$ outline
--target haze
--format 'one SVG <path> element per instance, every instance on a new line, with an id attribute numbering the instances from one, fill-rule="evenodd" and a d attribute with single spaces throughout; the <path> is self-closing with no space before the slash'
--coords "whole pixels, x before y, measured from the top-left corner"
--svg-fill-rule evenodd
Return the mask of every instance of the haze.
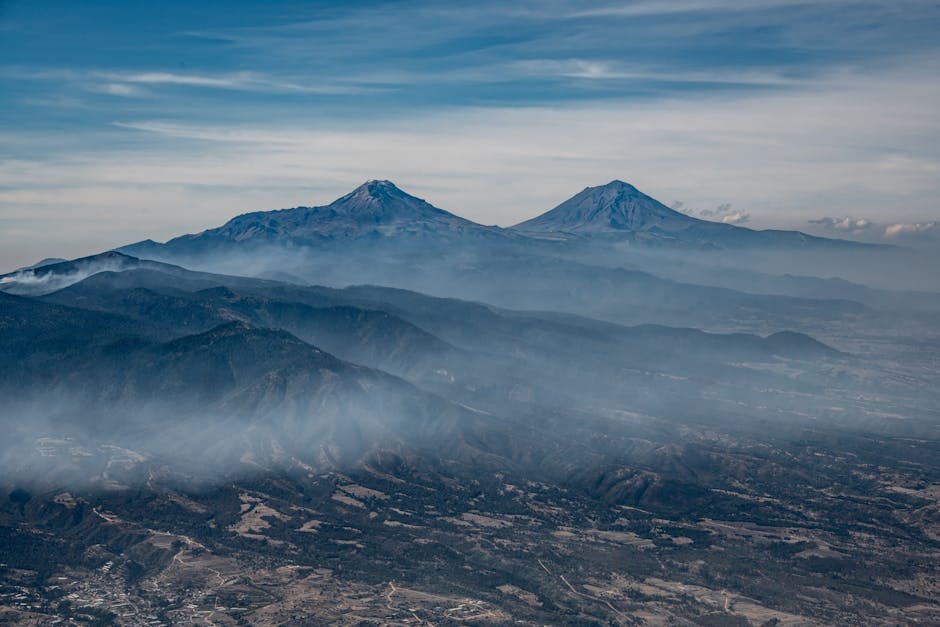
<path id="1" fill-rule="evenodd" d="M 930 2 L 759 0 L 479 3 L 468 9 L 429 2 L 0 2 L 0 623 L 31 625 L 683 625 L 760 626 L 940 624 L 940 142 L 940 7 Z"/>

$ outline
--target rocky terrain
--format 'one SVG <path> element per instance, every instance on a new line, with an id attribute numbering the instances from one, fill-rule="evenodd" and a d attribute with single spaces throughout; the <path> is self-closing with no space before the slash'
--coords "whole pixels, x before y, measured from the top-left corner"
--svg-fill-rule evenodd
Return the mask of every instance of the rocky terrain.
<path id="1" fill-rule="evenodd" d="M 0 277 L 0 421 L 0 621 L 12 624 L 269 624 L 883 625 L 940 623 L 940 320 L 937 293 L 896 291 L 822 276 L 770 273 L 749 265 L 748 250 L 769 237 L 796 259 L 808 252 L 859 261 L 898 251 L 783 233 L 759 232 L 680 216 L 623 182 L 587 190 L 542 217 L 511 230 L 477 225 L 406 194 L 387 181 L 371 181 L 329 205 L 241 215 L 218 229 L 68 261 L 53 259 Z M 742 255 L 736 271 L 727 271 L 728 255 Z"/>

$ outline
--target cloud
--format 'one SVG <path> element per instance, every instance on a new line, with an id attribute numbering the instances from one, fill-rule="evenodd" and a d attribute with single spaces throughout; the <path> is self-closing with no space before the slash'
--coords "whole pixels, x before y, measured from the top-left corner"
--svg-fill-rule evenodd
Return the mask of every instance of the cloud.
<path id="1" fill-rule="evenodd" d="M 145 95 L 145 91 L 134 85 L 123 83 L 117 83 L 112 82 L 108 83 L 97 83 L 86 85 L 85 89 L 90 92 L 99 93 L 115 96 L 124 97 L 140 97 Z"/>
<path id="2" fill-rule="evenodd" d="M 121 84 L 172 85 L 205 88 L 250 91 L 278 91 L 323 94 L 358 94 L 374 92 L 374 88 L 367 88 L 351 85 L 309 85 L 284 80 L 252 72 L 242 72 L 214 75 L 207 75 L 164 72 L 91 72 L 91 77 L 98 77 Z"/>
<path id="3" fill-rule="evenodd" d="M 893 238 L 901 236 L 927 233 L 933 230 L 936 226 L 936 222 L 926 222 L 922 223 L 899 223 L 891 224 L 885 227 L 884 236 L 887 238 Z"/>
<path id="4" fill-rule="evenodd" d="M 684 203 L 678 201 L 673 204 L 672 208 L 702 219 L 729 224 L 742 224 L 750 221 L 751 216 L 747 211 L 733 209 L 731 203 L 722 203 L 714 209 L 706 209 L 698 211 L 686 209 Z"/>
<path id="5" fill-rule="evenodd" d="M 724 223 L 733 224 L 742 224 L 750 221 L 750 214 L 744 211 L 736 210 L 721 216 L 719 221 Z"/>
<path id="6" fill-rule="evenodd" d="M 139 73 L 127 72 L 93 72 L 92 76 L 99 76 L 109 80 L 130 83 L 155 84 L 166 84 L 231 89 L 244 89 L 265 82 L 251 73 L 243 72 L 228 75 L 210 76 L 187 74 L 181 74 L 165 72 L 143 72 Z"/>
<path id="7" fill-rule="evenodd" d="M 923 80 L 922 69 L 935 67 L 924 61 L 913 71 L 896 68 L 786 90 L 695 98 L 612 99 L 547 106 L 471 106 L 382 110 L 377 116 L 322 116 L 246 108 L 239 117 L 224 108 L 210 120 L 185 115 L 189 112 L 122 109 L 107 123 L 99 119 L 70 133 L 9 128 L 0 131 L 0 142 L 18 157 L 0 158 L 0 218 L 31 218 L 37 226 L 30 232 L 0 230 L 0 264 L 17 268 L 43 256 L 78 256 L 149 237 L 158 239 L 215 226 L 239 212 L 329 202 L 369 178 L 388 178 L 439 206 L 485 224 L 514 224 L 555 206 L 586 186 L 621 178 L 657 199 L 683 199 L 688 207 L 716 207 L 730 201 L 736 206 L 712 217 L 760 227 L 797 227 L 823 214 L 818 207 L 852 207 L 852 216 L 878 215 L 882 224 L 940 222 L 940 215 L 923 211 L 940 197 L 936 166 L 940 163 L 940 83 Z"/>
<path id="8" fill-rule="evenodd" d="M 742 11 L 757 11 L 769 9 L 812 4 L 807 0 L 641 0 L 637 1 L 578 11 L 570 15 L 574 17 L 635 17 L 665 15 L 685 13 L 696 13 Z"/>
<path id="9" fill-rule="evenodd" d="M 847 216 L 843 217 L 825 217 L 808 220 L 808 223 L 818 225 L 827 230 L 853 233 L 858 234 L 868 230 L 873 227 L 873 222 L 867 219 Z"/>
<path id="10" fill-rule="evenodd" d="M 936 225 L 936 221 L 920 222 L 900 222 L 885 224 L 881 224 L 870 219 L 846 216 L 844 217 L 824 217 L 808 220 L 809 224 L 816 225 L 824 230 L 834 233 L 857 236 L 867 236 L 868 239 L 877 241 L 879 238 L 894 239 L 899 237 L 924 234 L 933 231 Z"/>
<path id="11" fill-rule="evenodd" d="M 495 71 L 532 77 L 553 77 L 594 81 L 653 81 L 659 83 L 693 83 L 714 85 L 791 86 L 807 82 L 806 78 L 786 76 L 781 70 L 742 68 L 719 70 L 678 70 L 673 67 L 650 65 L 629 64 L 609 59 L 574 59 L 532 59 L 512 62 L 496 67 Z"/>
<path id="12" fill-rule="evenodd" d="M 524 98 L 531 104 L 578 98 L 593 99 L 601 88 L 627 95 L 678 90 L 784 86 L 850 67 L 873 68 L 869 60 L 890 53 L 932 50 L 938 11 L 925 1 L 903 2 L 907 11 L 872 0 L 836 0 L 826 3 L 797 0 L 648 0 L 619 2 L 525 1 L 510 4 L 484 0 L 470 7 L 420 1 L 411 3 L 341 3 L 328 9 L 286 11 L 282 20 L 258 20 L 257 25 L 218 26 L 186 31 L 186 36 L 226 44 L 227 48 L 294 69 L 295 74 L 372 84 L 405 86 L 488 85 L 486 92 L 473 94 L 473 99 L 499 104 Z M 426 94 L 429 101 L 467 99 L 467 90 L 455 89 Z"/>
<path id="13" fill-rule="evenodd" d="M 331 81 L 315 80 L 309 77 L 293 80 L 272 74 L 245 71 L 209 74 L 157 71 L 139 71 L 129 70 L 113 71 L 93 70 L 79 71 L 64 69 L 45 69 L 41 71 L 31 71 L 20 68 L 3 68 L 0 76 L 24 80 L 30 80 L 73 83 L 86 90 L 120 96 L 139 96 L 145 94 L 140 86 L 168 86 L 235 91 L 279 93 L 292 93 L 318 95 L 366 95 L 387 92 L 388 88 L 357 84 L 351 81 L 338 79 Z"/>

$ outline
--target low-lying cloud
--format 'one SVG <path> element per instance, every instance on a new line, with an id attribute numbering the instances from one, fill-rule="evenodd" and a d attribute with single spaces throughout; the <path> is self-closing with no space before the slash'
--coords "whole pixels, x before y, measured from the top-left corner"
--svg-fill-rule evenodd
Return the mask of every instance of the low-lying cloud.
<path id="1" fill-rule="evenodd" d="M 889 225 L 885 227 L 884 236 L 888 238 L 893 238 L 906 235 L 921 234 L 929 232 L 935 228 L 936 222 L 926 222 L 922 223 L 897 223 Z"/>
<path id="2" fill-rule="evenodd" d="M 843 217 L 824 217 L 816 219 L 812 219 L 808 221 L 811 224 L 819 225 L 825 229 L 837 232 L 845 232 L 859 234 L 868 230 L 873 227 L 873 222 L 864 218 L 857 218 L 849 216 Z"/>
<path id="3" fill-rule="evenodd" d="M 100 272 L 126 270 L 127 262 L 121 259 L 113 259 L 81 264 L 72 264 L 73 270 L 66 272 L 56 272 L 45 270 L 46 266 L 55 264 L 39 264 L 33 267 L 22 269 L 0 277 L 0 290 L 15 295 L 35 296 L 47 294 L 67 287 Z"/>
<path id="4" fill-rule="evenodd" d="M 751 215 L 746 211 L 738 209 L 733 209 L 731 203 L 723 203 L 712 209 L 695 210 L 686 208 L 684 202 L 677 202 L 672 205 L 673 209 L 680 211 L 692 216 L 707 220 L 729 224 L 743 224 L 751 221 Z"/>
<path id="5" fill-rule="evenodd" d="M 825 216 L 820 218 L 807 220 L 807 223 L 815 226 L 821 230 L 828 233 L 861 237 L 868 239 L 896 239 L 908 236 L 922 235 L 933 231 L 936 225 L 936 221 L 914 222 L 879 223 L 866 218 L 859 218 L 850 216 L 836 217 Z"/>

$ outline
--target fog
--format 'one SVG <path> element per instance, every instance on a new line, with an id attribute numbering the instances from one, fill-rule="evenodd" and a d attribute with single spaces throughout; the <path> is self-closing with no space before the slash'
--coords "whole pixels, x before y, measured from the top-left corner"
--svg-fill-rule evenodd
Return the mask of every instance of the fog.
<path id="1" fill-rule="evenodd" d="M 353 468 L 378 444 L 392 451 L 407 441 L 416 451 L 427 445 L 423 431 L 428 415 L 408 404 L 413 400 L 385 389 L 379 398 L 365 394 L 343 398 L 335 396 L 317 398 L 315 404 L 287 403 L 268 408 L 256 404 L 251 411 L 225 404 L 195 408 L 192 403 L 164 398 L 150 402 L 91 403 L 74 392 L 59 392 L 42 399 L 22 400 L 8 404 L 4 410 L 5 435 L 0 450 L 0 465 L 5 489 L 17 486 L 39 491 L 64 488 L 91 491 L 128 489 L 157 485 L 194 488 L 269 473 L 294 472 L 306 475 Z M 446 410 L 434 414 L 443 424 L 447 423 Z"/>
<path id="2" fill-rule="evenodd" d="M 5 484 L 109 490 L 162 482 L 204 485 L 265 472 L 314 473 L 353 469 L 387 455 L 476 472 L 510 471 L 541 480 L 576 482 L 576 473 L 628 460 L 637 441 L 674 445 L 690 430 L 715 430 L 733 437 L 793 437 L 805 428 L 937 438 L 938 300 L 936 293 L 906 293 L 897 290 L 931 286 L 923 258 L 903 249 L 820 252 L 702 251 L 554 243 L 457 245 L 418 238 L 387 242 L 326 243 L 320 247 L 266 247 L 139 260 L 111 255 L 0 278 L 25 298 L 4 297 L 0 311 L 4 430 L 0 459 Z"/>

